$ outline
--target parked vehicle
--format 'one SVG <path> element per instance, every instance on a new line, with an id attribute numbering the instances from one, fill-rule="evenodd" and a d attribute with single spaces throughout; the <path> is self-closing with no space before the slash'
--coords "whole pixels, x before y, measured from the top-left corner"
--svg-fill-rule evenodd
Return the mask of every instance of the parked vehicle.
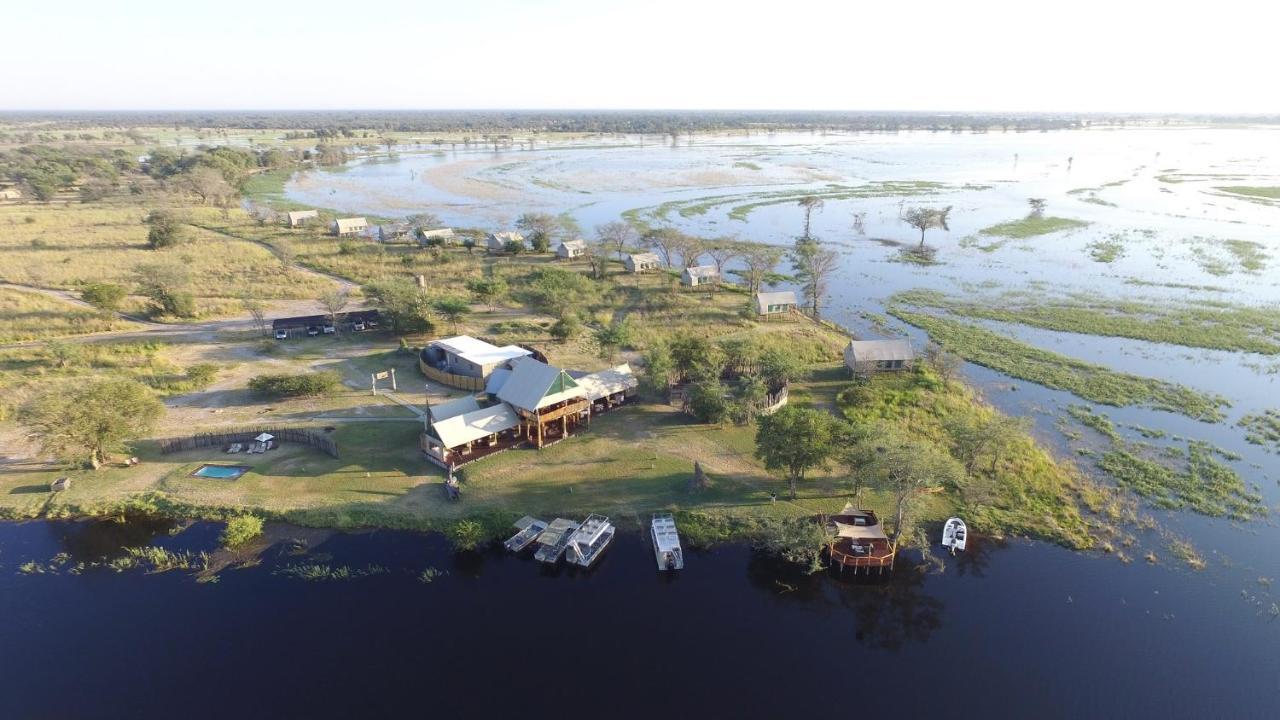
<path id="1" fill-rule="evenodd" d="M 321 331 L 318 326 L 309 326 L 306 331 L 306 335 L 313 337 L 319 335 Z"/>
<path id="2" fill-rule="evenodd" d="M 322 328 L 323 334 L 336 334 L 336 327 L 331 324 L 325 324 Z"/>
<path id="3" fill-rule="evenodd" d="M 353 324 L 353 329 L 356 331 L 363 331 L 366 329 L 366 325 L 364 321 L 358 321 Z"/>
<path id="4" fill-rule="evenodd" d="M 275 339 L 280 340 L 284 340 L 288 338 L 288 331 L 281 329 L 275 331 L 274 334 Z"/>

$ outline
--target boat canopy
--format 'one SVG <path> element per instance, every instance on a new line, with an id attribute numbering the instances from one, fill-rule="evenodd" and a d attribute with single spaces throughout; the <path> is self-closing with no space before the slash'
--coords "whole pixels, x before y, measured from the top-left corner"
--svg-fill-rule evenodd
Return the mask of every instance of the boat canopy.
<path id="1" fill-rule="evenodd" d="M 679 538 L 673 519 L 669 516 L 665 517 L 658 516 L 654 518 L 652 524 L 654 539 L 658 550 L 662 552 L 668 552 L 681 549 Z"/>

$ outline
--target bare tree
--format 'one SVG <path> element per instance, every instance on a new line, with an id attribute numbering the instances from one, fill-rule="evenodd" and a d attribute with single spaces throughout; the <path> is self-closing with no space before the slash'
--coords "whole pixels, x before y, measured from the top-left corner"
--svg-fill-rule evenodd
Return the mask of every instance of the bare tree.
<path id="1" fill-rule="evenodd" d="M 811 216 L 814 210 L 819 210 L 824 206 L 824 202 L 821 198 L 814 196 L 806 196 L 799 199 L 797 203 L 804 210 L 804 228 L 802 237 L 807 238 L 812 237 L 810 232 L 811 222 Z"/>
<path id="2" fill-rule="evenodd" d="M 1028 201 L 1030 208 L 1030 212 L 1029 217 L 1037 219 L 1044 217 L 1044 215 L 1047 205 L 1047 201 L 1042 198 L 1030 198 Z"/>
<path id="3" fill-rule="evenodd" d="M 867 215 L 866 211 L 859 211 L 854 213 L 852 219 L 853 229 L 860 235 L 866 235 L 865 223 Z"/>
<path id="4" fill-rule="evenodd" d="M 701 238 L 681 233 L 672 249 L 680 255 L 683 267 L 692 267 L 697 265 L 706 251 L 706 244 Z"/>
<path id="5" fill-rule="evenodd" d="M 945 230 L 949 230 L 947 219 L 952 206 L 948 206 L 944 208 L 932 208 L 914 207 L 905 211 L 902 216 L 904 221 L 921 232 L 920 246 L 924 247 L 925 234 L 928 229 L 939 228 Z"/>
<path id="6" fill-rule="evenodd" d="M 773 272 L 784 254 L 783 248 L 777 246 L 757 243 L 753 243 L 743 246 L 742 257 L 743 261 L 746 266 L 743 276 L 747 280 L 749 292 L 753 294 L 761 291 L 766 278 Z"/>
<path id="7" fill-rule="evenodd" d="M 262 335 L 266 335 L 268 324 L 265 315 L 265 307 L 262 302 L 252 298 L 243 298 L 241 302 L 244 309 L 250 316 L 254 325 Z"/>
<path id="8" fill-rule="evenodd" d="M 324 292 L 317 298 L 317 302 L 329 317 L 330 323 L 336 327 L 337 320 L 337 316 L 348 304 L 350 300 L 348 291 L 341 289 L 335 289 Z"/>
<path id="9" fill-rule="evenodd" d="M 670 268 L 673 264 L 673 253 L 678 253 L 683 234 L 673 228 L 658 228 L 652 230 L 644 235 L 642 241 L 645 247 L 656 250 L 662 258 L 665 266 Z"/>
<path id="10" fill-rule="evenodd" d="M 733 237 L 720 237 L 707 242 L 704 246 L 705 254 L 710 256 L 719 274 L 723 277 L 724 265 L 741 255 L 740 243 Z"/>
<path id="11" fill-rule="evenodd" d="M 620 262 L 627 244 L 635 245 L 638 241 L 638 235 L 634 228 L 628 223 L 615 221 L 596 227 L 596 236 L 599 243 L 607 252 L 616 253 Z"/>
<path id="12" fill-rule="evenodd" d="M 792 266 L 797 278 L 801 283 L 803 294 L 815 320 L 820 318 L 821 305 L 825 300 L 830 282 L 838 266 L 838 255 L 834 250 L 824 247 L 819 240 L 812 238 L 799 238 L 791 252 Z"/>
<path id="13" fill-rule="evenodd" d="M 962 359 L 938 343 L 930 342 L 925 348 L 925 359 L 944 383 L 949 383 L 958 373 L 962 363 Z"/>

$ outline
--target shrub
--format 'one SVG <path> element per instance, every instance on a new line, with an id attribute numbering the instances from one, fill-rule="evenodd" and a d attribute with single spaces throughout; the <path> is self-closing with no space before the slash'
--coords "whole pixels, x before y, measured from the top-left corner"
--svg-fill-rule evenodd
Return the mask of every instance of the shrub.
<path id="1" fill-rule="evenodd" d="M 562 343 L 579 335 L 583 329 L 583 325 L 576 315 L 572 314 L 568 314 L 560 319 L 551 327 L 550 333 L 553 337 Z"/>
<path id="2" fill-rule="evenodd" d="M 460 520 L 449 527 L 446 534 L 456 549 L 466 551 L 473 550 L 486 539 L 483 526 L 478 522 L 471 520 Z"/>
<path id="3" fill-rule="evenodd" d="M 81 299 L 102 310 L 113 311 L 118 309 L 121 303 L 128 294 L 128 290 L 123 286 L 111 283 L 89 283 L 81 292 Z"/>
<path id="4" fill-rule="evenodd" d="M 149 225 L 148 238 L 148 245 L 154 249 L 161 249 L 175 246 L 183 242 L 185 238 L 182 220 L 173 212 L 168 210 L 155 210 L 150 213 L 144 222 Z"/>
<path id="5" fill-rule="evenodd" d="M 202 363 L 194 365 L 187 369 L 187 378 L 194 387 L 201 388 L 205 387 L 212 383 L 216 376 L 218 371 L 218 366 L 211 363 Z"/>
<path id="6" fill-rule="evenodd" d="M 263 528 L 263 519 L 255 515 L 247 514 L 230 518 L 221 536 L 221 543 L 226 547 L 230 548 L 239 546 L 261 535 Z"/>
<path id="7" fill-rule="evenodd" d="M 249 382 L 249 388 L 256 395 L 271 398 L 306 397 L 328 394 L 338 388 L 341 383 L 340 375 L 333 371 L 318 372 L 294 375 L 284 374 L 271 374 L 254 377 Z"/>

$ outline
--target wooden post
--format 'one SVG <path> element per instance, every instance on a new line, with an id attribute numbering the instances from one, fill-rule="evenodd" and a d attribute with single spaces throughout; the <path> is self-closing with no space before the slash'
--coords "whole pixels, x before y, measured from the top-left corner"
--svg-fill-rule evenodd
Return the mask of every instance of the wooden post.
<path id="1" fill-rule="evenodd" d="M 398 390 L 396 382 L 395 369 L 391 368 L 390 372 L 391 374 L 390 378 L 393 392 Z"/>
<path id="2" fill-rule="evenodd" d="M 376 373 L 371 373 L 371 386 L 372 394 L 376 396 L 377 395 L 376 380 Z"/>

